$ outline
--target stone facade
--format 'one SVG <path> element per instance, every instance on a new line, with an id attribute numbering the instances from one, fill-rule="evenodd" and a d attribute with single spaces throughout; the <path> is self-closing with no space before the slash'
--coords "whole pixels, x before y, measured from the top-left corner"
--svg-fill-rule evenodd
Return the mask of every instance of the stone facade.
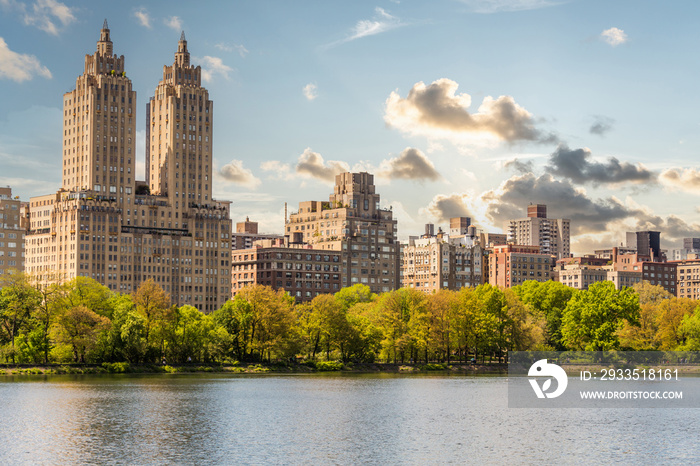
<path id="1" fill-rule="evenodd" d="M 338 251 L 315 249 L 308 245 L 290 244 L 282 240 L 263 240 L 255 243 L 252 249 L 241 249 L 232 251 L 232 292 L 234 296 L 244 287 L 253 284 L 259 284 L 286 291 L 299 302 L 306 302 L 321 294 L 335 293 L 340 290 L 342 281 L 341 264 L 342 253 Z"/>
<path id="2" fill-rule="evenodd" d="M 489 283 L 500 288 L 510 288 L 529 280 L 543 282 L 551 279 L 551 271 L 553 258 L 548 254 L 540 254 L 539 246 L 519 245 L 503 245 L 491 248 L 488 258 L 489 278 Z"/>

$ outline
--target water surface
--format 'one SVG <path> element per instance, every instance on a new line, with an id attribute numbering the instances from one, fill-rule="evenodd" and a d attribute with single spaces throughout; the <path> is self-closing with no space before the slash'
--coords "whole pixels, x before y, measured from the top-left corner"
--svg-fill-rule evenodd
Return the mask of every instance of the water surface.
<path id="1" fill-rule="evenodd" d="M 603 464 L 700 463 L 700 409 L 508 409 L 506 377 L 313 374 L 305 375 L 150 375 L 17 377 L 0 379 L 0 464 L 211 464 L 536 464 Z"/>

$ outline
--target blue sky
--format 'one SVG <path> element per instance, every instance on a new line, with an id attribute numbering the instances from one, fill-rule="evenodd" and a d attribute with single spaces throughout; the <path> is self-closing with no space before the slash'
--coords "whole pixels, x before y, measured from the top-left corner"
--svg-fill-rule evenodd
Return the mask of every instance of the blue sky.
<path id="1" fill-rule="evenodd" d="M 624 241 L 624 230 L 660 229 L 664 247 L 678 247 L 681 237 L 700 236 L 700 171 L 696 162 L 700 147 L 697 45 L 700 41 L 698 2 L 509 0 L 376 1 L 110 2 L 39 0 L 0 0 L 0 182 L 25 199 L 57 190 L 60 182 L 62 93 L 73 89 L 87 53 L 93 53 L 104 18 L 108 19 L 115 52 L 126 57 L 126 70 L 138 95 L 137 127 L 145 128 L 145 106 L 162 76 L 162 65 L 171 64 L 181 29 L 186 33 L 193 63 L 203 66 L 214 107 L 215 197 L 232 200 L 232 220 L 257 219 L 265 232 L 281 232 L 285 201 L 292 212 L 300 201 L 328 199 L 334 173 L 348 169 L 374 172 L 383 206 L 391 206 L 399 221 L 399 237 L 419 234 L 427 221 L 442 225 L 449 216 L 468 215 L 483 230 L 500 231 L 508 218 L 522 216 L 529 202 L 547 203 L 550 216 L 572 218 L 573 250 L 578 253 Z M 136 152 L 143 156 L 143 128 Z"/>

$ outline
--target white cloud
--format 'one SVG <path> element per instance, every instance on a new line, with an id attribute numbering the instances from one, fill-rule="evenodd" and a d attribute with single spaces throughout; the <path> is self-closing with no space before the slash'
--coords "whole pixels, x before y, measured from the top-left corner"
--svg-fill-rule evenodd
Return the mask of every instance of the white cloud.
<path id="1" fill-rule="evenodd" d="M 183 24 L 181 19 L 177 16 L 171 16 L 165 19 L 164 20 L 164 24 L 170 28 L 178 32 L 182 31 Z"/>
<path id="2" fill-rule="evenodd" d="M 442 177 L 435 168 L 434 164 L 427 158 L 423 152 L 415 148 L 407 147 L 397 157 L 382 161 L 378 170 L 376 171 L 378 176 L 390 179 L 405 179 L 421 181 L 439 181 Z M 374 172 L 375 170 L 366 170 Z"/>
<path id="3" fill-rule="evenodd" d="M 611 28 L 603 31 L 600 35 L 601 39 L 610 45 L 614 47 L 625 43 L 628 39 L 627 34 L 623 30 L 616 27 Z"/>
<path id="4" fill-rule="evenodd" d="M 70 24 L 76 20 L 73 9 L 60 2 L 53 0 L 38 0 L 32 5 L 31 9 L 24 12 L 24 20 L 25 24 L 34 26 L 52 35 L 58 35 L 59 31 L 56 20 L 64 27 Z"/>
<path id="5" fill-rule="evenodd" d="M 51 80 L 52 75 L 48 68 L 42 65 L 36 57 L 32 55 L 20 54 L 10 50 L 4 39 L 0 36 L 0 79 L 9 79 L 17 82 L 21 82 L 32 79 L 37 75 Z"/>
<path id="6" fill-rule="evenodd" d="M 151 20 L 148 12 L 145 7 L 141 7 L 134 11 L 134 16 L 139 22 L 143 26 L 150 29 L 152 27 L 150 22 Z"/>
<path id="7" fill-rule="evenodd" d="M 387 13 L 383 8 L 375 7 L 375 14 L 373 18 L 358 21 L 351 31 L 349 35 L 343 39 L 328 44 L 325 48 L 330 48 L 337 45 L 358 39 L 378 34 L 406 25 L 406 23 L 402 23 L 400 19 Z"/>
<path id="8" fill-rule="evenodd" d="M 241 185 L 246 186 L 252 189 L 257 187 L 261 184 L 261 180 L 254 176 L 251 170 L 243 167 L 243 162 L 239 160 L 233 160 L 222 167 L 218 172 L 219 175 L 226 180 Z"/>
<path id="9" fill-rule="evenodd" d="M 299 156 L 297 165 L 295 169 L 297 173 L 308 178 L 313 178 L 332 183 L 335 179 L 335 175 L 349 171 L 350 167 L 346 162 L 329 160 L 326 163 L 320 153 L 313 152 L 310 148 L 306 148 L 303 153 Z"/>
<path id="10" fill-rule="evenodd" d="M 54 35 L 58 35 L 60 31 L 59 26 L 65 27 L 76 20 L 75 13 L 75 9 L 55 0 L 37 0 L 29 7 L 25 3 L 14 0 L 0 0 L 0 6 L 7 11 L 16 11 L 22 18 L 25 25 L 33 26 L 50 34 Z"/>
<path id="11" fill-rule="evenodd" d="M 202 63 L 202 77 L 205 82 L 209 82 L 213 79 L 214 75 L 220 75 L 228 80 L 229 78 L 229 74 L 234 69 L 224 64 L 221 58 L 209 56 L 205 56 L 201 58 L 196 58 L 194 59 Z"/>
<path id="12" fill-rule="evenodd" d="M 318 95 L 317 92 L 317 85 L 312 83 L 310 83 L 305 86 L 304 85 L 303 92 L 304 96 L 310 101 L 314 100 Z"/>
<path id="13" fill-rule="evenodd" d="M 242 45 L 233 44 L 231 45 L 222 42 L 214 45 L 217 49 L 227 52 L 237 51 L 242 58 L 244 58 L 250 52 Z"/>

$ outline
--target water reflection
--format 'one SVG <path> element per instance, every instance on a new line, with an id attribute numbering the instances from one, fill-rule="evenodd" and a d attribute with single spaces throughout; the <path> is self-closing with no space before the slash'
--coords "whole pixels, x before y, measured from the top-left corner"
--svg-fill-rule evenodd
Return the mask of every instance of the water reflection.
<path id="1" fill-rule="evenodd" d="M 700 458 L 700 448 L 696 441 L 700 420 L 700 410 L 641 409 L 565 410 L 507 409 L 506 378 L 492 377 L 339 376 L 307 375 L 284 376 L 163 375 L 157 376 L 56 376 L 44 379 L 0 379 L 0 464 L 31 463 L 97 464 L 112 463 L 141 464 L 178 463 L 366 464 L 429 464 L 462 463 L 488 464 L 549 462 L 566 463 L 582 462 L 631 464 L 657 462 L 697 463 Z"/>

